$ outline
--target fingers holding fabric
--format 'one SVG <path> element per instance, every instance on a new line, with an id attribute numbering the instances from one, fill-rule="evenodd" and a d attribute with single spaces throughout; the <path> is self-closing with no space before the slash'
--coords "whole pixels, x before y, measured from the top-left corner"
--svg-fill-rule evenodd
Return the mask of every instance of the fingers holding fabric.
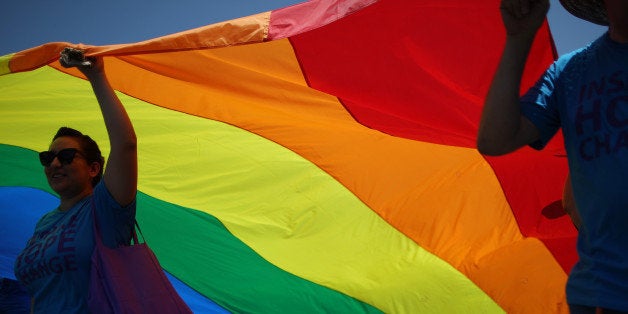
<path id="1" fill-rule="evenodd" d="M 544 20 L 549 8 L 549 0 L 502 0 L 500 6 L 502 17 L 508 35 L 514 36 L 523 35 L 534 35 Z"/>

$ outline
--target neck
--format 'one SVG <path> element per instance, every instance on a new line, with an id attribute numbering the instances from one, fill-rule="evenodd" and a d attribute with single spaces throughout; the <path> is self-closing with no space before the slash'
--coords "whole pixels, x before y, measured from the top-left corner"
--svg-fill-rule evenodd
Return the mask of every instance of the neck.
<path id="1" fill-rule="evenodd" d="M 628 1 L 622 0 L 603 0 L 604 4 L 606 8 L 607 18 L 610 26 L 609 29 L 609 34 L 611 39 L 619 43 L 628 43 Z"/>
<path id="2" fill-rule="evenodd" d="M 617 27 L 610 27 L 609 30 L 609 35 L 612 40 L 616 42 L 621 43 L 623 44 L 628 43 L 628 30 Z"/>
<path id="3" fill-rule="evenodd" d="M 86 197 L 92 194 L 92 190 L 90 189 L 86 190 L 79 194 L 77 194 L 73 196 L 67 197 L 69 196 L 61 196 L 61 199 L 60 204 L 58 208 L 59 211 L 66 211 L 73 207 L 73 206 Z"/>

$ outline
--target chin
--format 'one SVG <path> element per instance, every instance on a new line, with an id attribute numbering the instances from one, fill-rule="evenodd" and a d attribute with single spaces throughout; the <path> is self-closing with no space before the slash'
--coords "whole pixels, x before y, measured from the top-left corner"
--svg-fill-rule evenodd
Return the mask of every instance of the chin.
<path id="1" fill-rule="evenodd" d="M 59 195 L 67 194 L 70 189 L 70 188 L 67 184 L 59 182 L 50 182 L 49 180 L 49 185 L 53 191 L 54 191 Z"/>
<path id="2" fill-rule="evenodd" d="M 52 190 L 60 196 L 64 194 L 65 190 L 64 188 L 61 188 L 51 185 Z"/>

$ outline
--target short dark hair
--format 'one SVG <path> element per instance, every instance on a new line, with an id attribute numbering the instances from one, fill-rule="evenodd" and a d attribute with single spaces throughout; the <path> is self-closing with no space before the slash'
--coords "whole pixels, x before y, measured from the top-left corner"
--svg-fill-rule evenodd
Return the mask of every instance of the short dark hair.
<path id="1" fill-rule="evenodd" d="M 98 175 L 92 179 L 92 186 L 96 186 L 101 180 L 104 168 L 104 158 L 99 148 L 97 143 L 90 137 L 86 135 L 75 129 L 67 127 L 61 127 L 53 138 L 52 141 L 56 140 L 57 138 L 64 137 L 71 137 L 77 139 L 79 143 L 82 153 L 84 153 L 86 159 L 88 163 L 97 162 L 100 164 L 100 171 Z"/>

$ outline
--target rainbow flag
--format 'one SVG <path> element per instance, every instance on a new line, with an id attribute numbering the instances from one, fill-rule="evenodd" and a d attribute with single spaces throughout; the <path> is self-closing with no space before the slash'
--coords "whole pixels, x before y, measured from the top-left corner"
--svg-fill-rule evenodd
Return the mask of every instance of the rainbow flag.
<path id="1" fill-rule="evenodd" d="M 568 168 L 560 135 L 541 153 L 525 148 L 505 157 L 489 158 L 477 153 L 475 139 L 483 102 L 505 40 L 497 0 L 314 0 L 300 4 L 137 43 L 101 46 L 56 42 L 0 57 L 0 154 L 0 276 L 12 277 L 13 259 L 30 235 L 38 216 L 55 207 L 56 197 L 47 184 L 36 153 L 47 148 L 55 131 L 64 124 L 94 137 L 108 155 L 108 142 L 100 113 L 90 87 L 78 71 L 61 67 L 56 59 L 66 46 L 84 49 L 87 55 L 104 57 L 108 77 L 131 116 L 139 141 L 138 219 L 147 241 L 194 312 L 273 313 L 567 313 L 564 288 L 568 272 L 576 260 L 575 229 L 559 203 Z M 522 83 L 525 91 L 557 56 L 547 22 L 536 37 Z"/>

